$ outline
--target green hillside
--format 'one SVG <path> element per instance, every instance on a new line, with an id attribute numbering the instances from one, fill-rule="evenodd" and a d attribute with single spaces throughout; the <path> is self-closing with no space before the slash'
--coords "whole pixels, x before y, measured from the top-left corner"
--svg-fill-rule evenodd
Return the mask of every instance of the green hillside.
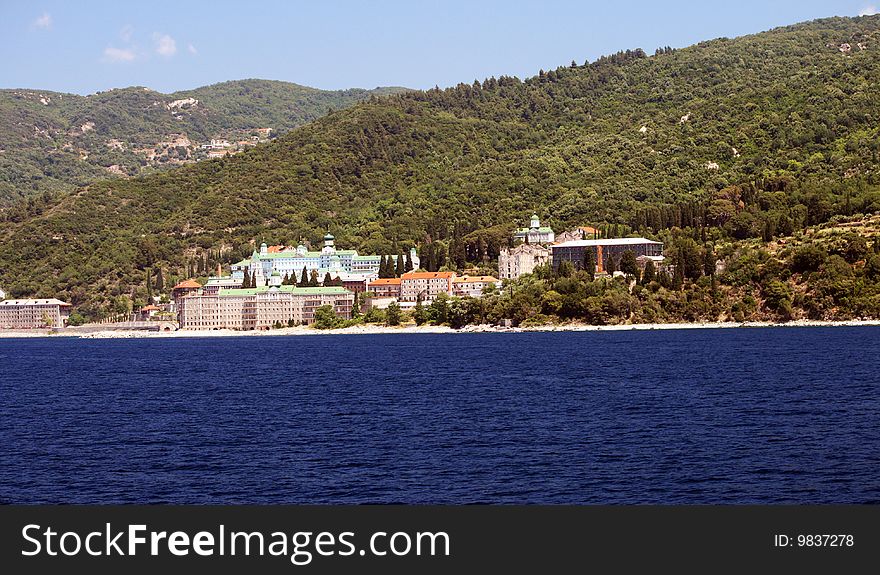
<path id="1" fill-rule="evenodd" d="M 303 238 L 315 242 L 329 228 L 341 246 L 383 252 L 418 244 L 428 267 L 490 263 L 508 240 L 508 231 L 535 211 L 556 230 L 579 224 L 614 225 L 614 231 L 675 239 L 672 234 L 722 242 L 787 236 L 835 217 L 880 211 L 878 175 L 880 100 L 880 17 L 826 19 L 735 39 L 718 39 L 679 50 L 662 49 L 650 56 L 637 49 L 587 64 L 575 63 L 522 80 L 504 76 L 442 90 L 408 92 L 371 100 L 331 114 L 237 156 L 195 164 L 141 178 L 98 182 L 58 200 L 34 200 L 6 209 L 0 248 L 0 284 L 12 294 L 54 295 L 71 301 L 92 317 L 141 295 L 146 268 L 162 268 L 166 276 L 181 277 L 194 259 L 227 263 L 250 251 L 252 239 L 288 244 Z"/>
<path id="2" fill-rule="evenodd" d="M 283 134 L 327 113 L 328 109 L 340 109 L 377 95 L 399 92 L 399 88 L 356 89 L 337 91 L 325 91 L 286 82 L 259 80 L 243 80 L 222 83 L 167 95 L 139 87 L 116 89 L 87 96 L 23 89 L 0 90 L 0 205 L 20 197 L 67 191 L 95 180 L 116 176 L 131 176 L 204 158 L 206 153 L 200 151 L 199 144 L 218 138 L 234 140 L 252 139 L 258 128 L 271 128 L 273 135 Z"/>

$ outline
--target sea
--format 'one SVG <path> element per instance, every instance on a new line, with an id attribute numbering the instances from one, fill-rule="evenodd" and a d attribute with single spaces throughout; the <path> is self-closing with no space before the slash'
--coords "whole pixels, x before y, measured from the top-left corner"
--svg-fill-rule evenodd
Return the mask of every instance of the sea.
<path id="1" fill-rule="evenodd" d="M 880 503 L 880 327 L 751 328 L 626 331 L 108 339 L 46 338 L 0 339 L 0 503 L 361 504 L 615 504 Z"/>

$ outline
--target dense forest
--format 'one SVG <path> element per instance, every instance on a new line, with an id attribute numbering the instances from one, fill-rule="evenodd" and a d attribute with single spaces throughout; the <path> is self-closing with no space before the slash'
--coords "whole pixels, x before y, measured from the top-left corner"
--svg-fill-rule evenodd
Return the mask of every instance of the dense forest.
<path id="1" fill-rule="evenodd" d="M 121 309 L 143 295 L 145 275 L 160 269 L 169 281 L 187 275 L 196 261 L 202 271 L 237 259 L 253 250 L 253 240 L 274 243 L 316 242 L 330 229 L 340 245 L 374 253 L 396 253 L 415 244 L 427 268 L 491 267 L 500 249 L 510 244 L 510 231 L 535 211 L 556 230 L 584 224 L 601 225 L 616 235 L 638 234 L 664 240 L 673 259 L 681 250 L 704 257 L 708 244 L 726 270 L 736 270 L 740 257 L 772 258 L 789 267 L 794 254 L 770 255 L 766 247 L 783 237 L 792 241 L 832 221 L 861 221 L 861 215 L 880 212 L 878 120 L 880 116 L 880 17 L 825 19 L 735 39 L 716 39 L 683 49 L 634 50 L 544 71 L 525 80 L 503 76 L 441 89 L 385 95 L 333 113 L 239 155 L 133 179 L 97 182 L 59 198 L 32 198 L 3 210 L 0 237 L 0 284 L 13 295 L 52 295 L 71 301 L 85 317 L 98 317 Z M 669 292 L 672 298 L 747 297 L 747 286 L 736 286 L 729 275 L 690 272 L 666 287 L 662 278 L 637 284 L 646 299 Z M 773 276 L 793 292 L 786 298 L 793 307 L 815 287 L 802 284 L 826 266 L 847 262 L 854 278 L 870 278 L 867 259 L 848 261 L 831 246 L 820 245 L 824 257 L 815 270 Z M 587 282 L 575 275 L 559 278 L 533 277 L 547 292 L 585 294 L 611 282 Z M 762 309 L 771 288 L 752 278 L 743 314 Z M 544 307 L 542 291 L 530 313 L 569 317 L 563 308 Z M 732 302 L 723 312 L 738 318 Z M 672 301 L 649 308 L 668 309 Z"/>
<path id="2" fill-rule="evenodd" d="M 329 109 L 340 109 L 377 95 L 399 92 L 400 88 L 355 89 L 336 91 L 325 91 L 280 81 L 242 80 L 227 82 L 166 95 L 141 87 L 115 89 L 87 96 L 26 89 L 0 89 L 0 206 L 16 198 L 63 192 L 99 179 L 137 174 L 193 160 L 196 146 L 189 148 L 179 145 L 187 139 L 194 144 L 206 142 L 214 138 L 241 138 L 258 128 L 272 128 L 274 135 L 280 135 L 326 114 Z"/>

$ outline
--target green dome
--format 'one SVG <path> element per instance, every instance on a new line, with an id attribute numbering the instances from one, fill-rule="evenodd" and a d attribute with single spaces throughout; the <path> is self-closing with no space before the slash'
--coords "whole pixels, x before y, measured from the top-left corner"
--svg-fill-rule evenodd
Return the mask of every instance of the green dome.
<path id="1" fill-rule="evenodd" d="M 324 240 L 333 240 L 335 239 L 333 235 L 328 232 L 324 237 Z"/>

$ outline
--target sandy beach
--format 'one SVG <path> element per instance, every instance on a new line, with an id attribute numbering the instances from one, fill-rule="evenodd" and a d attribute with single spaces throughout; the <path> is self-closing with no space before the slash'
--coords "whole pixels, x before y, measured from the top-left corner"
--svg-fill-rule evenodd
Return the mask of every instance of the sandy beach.
<path id="1" fill-rule="evenodd" d="M 303 326 L 260 331 L 210 330 L 181 330 L 170 332 L 159 332 L 128 330 L 104 330 L 96 329 L 89 331 L 77 329 L 51 330 L 43 329 L 21 330 L 0 330 L 0 338 L 59 337 L 72 337 L 94 339 L 150 338 L 227 337 L 344 335 L 398 334 L 448 334 L 493 333 L 558 332 L 698 329 L 764 328 L 783 327 L 833 327 L 880 326 L 880 320 L 821 321 L 813 320 L 797 320 L 785 323 L 763 322 L 726 322 L 606 325 L 600 326 L 575 323 L 509 328 L 487 325 L 467 326 L 458 330 L 444 326 L 411 325 L 396 327 L 377 325 L 363 325 L 331 330 L 319 330 Z"/>

